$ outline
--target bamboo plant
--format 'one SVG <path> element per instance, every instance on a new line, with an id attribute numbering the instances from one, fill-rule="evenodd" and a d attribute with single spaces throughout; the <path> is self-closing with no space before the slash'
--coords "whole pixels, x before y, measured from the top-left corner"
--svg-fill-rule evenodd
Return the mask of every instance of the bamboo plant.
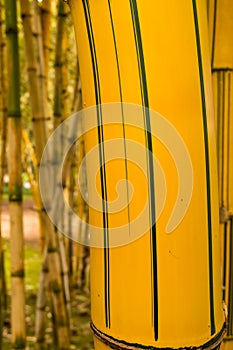
<path id="1" fill-rule="evenodd" d="M 205 348 L 218 349 L 225 331 L 225 320 L 221 302 L 218 227 L 218 206 L 215 150 L 211 93 L 211 86 L 207 31 L 206 2 L 201 0 L 188 0 L 184 2 L 165 2 L 161 0 L 146 2 L 142 0 L 118 1 L 104 1 L 86 0 L 82 1 L 70 0 L 71 9 L 76 35 L 82 81 L 83 102 L 86 107 L 95 106 L 97 124 L 93 126 L 93 133 L 85 133 L 85 145 L 87 153 L 96 147 L 99 152 L 98 165 L 94 166 L 93 161 L 87 160 L 89 198 L 96 195 L 95 191 L 97 187 L 103 211 L 97 211 L 95 204 L 90 201 L 89 215 L 91 224 L 102 228 L 101 247 L 91 247 L 91 281 L 92 329 L 95 335 L 95 349 L 124 349 Z M 170 163 L 171 143 L 178 145 L 171 136 L 168 143 L 168 125 L 159 130 L 157 115 L 152 112 L 157 110 L 165 122 L 169 121 L 185 142 L 192 164 L 190 168 L 188 164 L 180 171 Z M 127 197 L 121 208 L 113 213 L 107 206 L 116 195 L 116 184 L 123 176 L 133 184 L 134 192 L 132 202 Z M 160 217 L 156 217 L 159 199 L 163 196 L 154 193 L 159 186 L 158 176 L 151 154 L 161 161 L 167 184 L 166 203 Z M 128 148 L 128 140 L 138 141 L 143 150 L 138 159 L 144 159 L 143 178 L 139 176 L 132 166 Z M 171 228 L 169 216 L 175 202 L 185 202 L 184 197 L 191 188 L 190 207 L 179 222 Z M 113 240 L 112 229 L 119 233 L 122 225 L 126 225 L 125 238 L 141 232 L 140 239 L 125 242 Z M 125 147 L 124 163 L 119 164 L 114 147 L 108 146 L 108 140 L 124 140 L 120 153 Z M 180 197 L 172 196 L 171 190 L 179 191 L 176 180 L 182 174 L 191 181 Z M 133 225 L 140 215 L 134 213 L 141 205 L 150 207 L 147 214 L 149 225 L 145 226 L 147 218 L 143 217 L 141 224 Z M 119 126 L 111 124 L 114 120 L 113 111 L 119 111 Z M 174 158 L 176 167 L 184 153 L 179 150 Z M 170 151 L 170 155 L 164 152 L 157 138 Z M 167 23 L 174 24 L 172 31 L 168 30 Z M 188 168 L 194 173 L 194 182 Z M 117 102 L 115 110 L 111 101 Z M 135 166 L 140 165 L 134 157 Z M 140 125 L 136 124 L 137 114 Z M 128 119 L 133 124 L 127 125 Z M 147 199 L 142 198 L 146 192 Z"/>
<path id="2" fill-rule="evenodd" d="M 21 0 L 21 14 L 23 18 L 27 63 L 28 61 L 28 72 L 32 114 L 34 119 L 32 119 L 33 125 L 34 137 L 36 148 L 36 156 L 39 164 L 47 139 L 48 131 L 46 122 L 47 120 L 47 113 L 45 87 L 44 64 L 42 38 L 41 28 L 39 16 L 38 5 L 35 1 L 34 4 L 33 18 L 31 13 L 29 0 Z M 52 299 L 58 344 L 58 347 L 62 349 L 69 349 L 69 328 L 67 314 L 67 307 L 65 303 L 63 284 L 61 277 L 61 264 L 54 227 L 42 205 L 41 211 L 42 219 L 45 235 L 45 248 L 47 251 L 44 256 L 43 266 L 41 272 L 42 275 L 40 279 L 44 281 L 47 279 L 43 277 L 45 271 L 44 266 L 48 266 L 49 272 L 48 276 L 49 280 L 49 284 L 52 292 Z M 37 316 L 37 337 L 38 341 L 43 341 L 42 330 L 44 329 L 43 322 L 43 317 L 41 317 L 41 297 L 44 301 L 45 293 L 40 291 L 37 304 L 39 306 Z"/>
<path id="3" fill-rule="evenodd" d="M 19 57 L 17 15 L 16 0 L 7 0 L 5 4 L 7 55 L 8 68 L 7 72 L 8 76 L 7 113 L 8 119 L 8 160 L 9 186 L 8 190 L 9 194 L 10 228 L 11 273 L 11 313 L 12 341 L 13 347 L 20 349 L 24 349 L 26 344 L 25 331 L 25 298 L 24 275 L 24 248 L 22 210 L 22 204 L 21 151 L 21 122 L 20 99 L 20 82 Z"/>
<path id="4" fill-rule="evenodd" d="M 2 336 L 3 330 L 2 332 L 3 320 L 3 312 L 6 302 L 6 296 L 4 264 L 4 252 L 2 242 L 2 233 L 1 216 L 1 212 L 2 208 L 1 207 L 3 190 L 4 186 L 4 176 L 6 169 L 6 144 L 7 124 L 6 101 L 6 95 L 5 76 L 4 71 L 5 67 L 4 52 L 4 46 L 3 25 L 2 14 L 3 8 L 2 1 L 0 1 L 0 114 L 1 126 L 0 131 L 1 129 L 0 158 L 0 349 L 2 342 Z"/>
<path id="5" fill-rule="evenodd" d="M 51 49 L 51 43 L 50 45 L 51 35 L 50 29 L 51 21 L 51 0 L 44 0 L 41 5 L 41 18 L 42 38 L 43 43 L 44 63 L 45 80 L 46 84 L 46 93 L 48 97 L 48 85 L 49 65 L 49 61 Z"/>

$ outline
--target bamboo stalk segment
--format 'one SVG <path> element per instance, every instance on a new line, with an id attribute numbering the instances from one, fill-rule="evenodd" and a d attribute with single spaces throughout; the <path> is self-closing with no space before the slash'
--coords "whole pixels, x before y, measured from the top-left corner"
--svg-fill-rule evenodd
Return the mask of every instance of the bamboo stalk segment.
<path id="1" fill-rule="evenodd" d="M 95 128 L 85 133 L 86 158 L 90 207 L 89 216 L 91 225 L 100 228 L 103 246 L 91 248 L 91 282 L 92 328 L 95 335 L 95 349 L 213 349 L 218 348 L 225 330 L 225 320 L 222 308 L 218 224 L 218 203 L 214 124 L 212 103 L 210 65 L 208 46 L 206 3 L 201 0 L 163 1 L 147 1 L 141 0 L 117 1 L 71 0 L 70 4 L 76 35 L 82 83 L 83 107 L 98 106 L 84 111 L 84 126 L 96 119 Z M 192 163 L 193 179 L 193 189 L 187 211 L 178 225 L 168 235 L 166 228 L 176 199 L 181 171 L 177 174 L 176 164 L 182 157 L 181 152 L 172 162 L 168 144 L 162 146 L 160 136 L 159 117 L 153 116 L 154 110 L 163 116 L 163 120 L 172 124 L 186 145 Z M 166 178 L 167 193 L 164 208 L 159 219 L 154 222 L 161 194 L 157 193 L 160 186 L 158 179 L 159 170 L 155 166 L 153 156 L 158 158 Z M 124 235 L 132 236 L 145 229 L 146 233 L 129 244 L 115 247 L 110 246 L 112 229 L 119 233 L 123 224 L 127 227 Z M 127 200 L 127 185 L 117 192 L 116 185 L 121 178 L 126 179 L 134 186 L 132 201 Z M 110 210 L 112 204 L 117 198 L 117 194 L 123 196 L 124 208 L 114 213 Z M 149 209 L 140 225 L 134 225 L 134 220 L 149 201 Z M 134 163 L 130 158 L 129 151 L 132 140 L 145 150 L 140 154 L 133 148 Z M 92 207 L 95 189 L 99 196 L 100 207 Z M 119 142 L 119 153 L 115 152 L 117 147 L 109 146 L 107 141 Z M 188 184 L 178 202 L 186 201 L 183 197 L 192 186 Z M 185 166 L 185 178 L 192 177 L 189 167 Z M 99 151 L 89 159 L 88 154 L 94 147 Z M 171 131 L 167 123 L 165 135 L 169 137 Z M 108 108 L 105 103 L 121 103 Z"/>
<path id="2" fill-rule="evenodd" d="M 64 103 L 63 96 L 63 88 L 65 88 L 63 80 L 64 62 L 64 51 L 63 51 L 65 40 L 65 20 L 68 14 L 67 10 L 67 6 L 64 1 L 60 0 L 58 6 L 58 11 L 57 34 L 56 42 L 55 63 L 55 81 L 54 104 L 54 129 L 63 121 L 66 116 L 64 114 L 63 101 Z"/>
<path id="3" fill-rule="evenodd" d="M 2 198 L 4 187 L 4 175 L 6 174 L 7 160 L 6 154 L 7 122 L 6 96 L 6 85 L 5 78 L 6 80 L 5 69 L 5 37 L 3 33 L 4 30 L 3 25 L 3 4 L 1 0 L 0 5 L 0 131 L 1 134 L 0 139 L 0 204 L 2 204 Z M 2 342 L 3 325 L 4 313 L 6 309 L 6 304 L 7 296 L 5 275 L 4 262 L 4 251 L 2 241 L 2 226 L 0 223 L 0 349 Z M 0 220 L 1 222 L 2 209 L 0 206 Z"/>
<path id="4" fill-rule="evenodd" d="M 47 100 L 43 92 L 44 90 L 43 85 L 44 87 L 43 81 L 41 84 L 41 76 L 43 76 L 42 69 L 40 68 L 41 64 L 38 63 L 36 52 L 35 47 L 36 47 L 35 42 L 33 28 L 33 18 L 31 9 L 30 4 L 28 0 L 21 0 L 20 4 L 21 8 L 21 14 L 23 21 L 23 26 L 25 42 L 26 57 L 27 61 L 28 77 L 29 88 L 31 108 L 33 117 L 33 121 L 32 125 L 34 130 L 35 135 L 39 135 L 35 139 L 36 153 L 39 161 L 43 152 L 43 148 L 47 141 L 48 133 L 47 127 L 45 122 L 47 117 L 46 112 L 46 108 Z"/>
<path id="5" fill-rule="evenodd" d="M 51 26 L 50 28 L 51 22 L 51 0 L 43 0 L 42 4 L 41 5 L 41 20 L 42 34 L 43 46 L 44 58 L 45 76 L 46 86 L 47 96 L 48 94 L 48 83 L 49 65 L 49 61 L 51 49 L 51 42 L 50 44 L 51 38 Z"/>
<path id="6" fill-rule="evenodd" d="M 19 60 L 18 32 L 17 21 L 17 15 L 16 2 L 14 0 L 5 2 L 6 33 L 7 43 L 8 80 L 9 84 L 7 97 L 8 135 L 8 165 L 9 183 L 8 190 L 10 218 L 10 241 L 11 263 L 11 315 L 12 337 L 12 346 L 19 349 L 24 349 L 26 341 L 25 320 L 25 307 L 24 272 L 24 247 L 23 226 L 22 205 L 21 150 L 21 137 L 20 98 L 20 83 Z"/>

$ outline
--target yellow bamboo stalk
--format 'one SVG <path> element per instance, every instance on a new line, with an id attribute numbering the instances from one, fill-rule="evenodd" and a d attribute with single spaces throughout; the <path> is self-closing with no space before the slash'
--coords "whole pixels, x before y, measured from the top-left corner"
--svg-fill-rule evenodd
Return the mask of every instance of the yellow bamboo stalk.
<path id="1" fill-rule="evenodd" d="M 140 0 L 120 1 L 71 0 L 70 4 L 76 35 L 82 82 L 83 106 L 102 105 L 91 110 L 98 123 L 94 129 L 85 135 L 86 153 L 96 147 L 99 153 L 87 162 L 89 198 L 98 193 L 103 210 L 89 204 L 90 224 L 102 229 L 102 247 L 91 247 L 91 285 L 92 329 L 95 335 L 95 349 L 150 349 L 179 348 L 212 349 L 219 348 L 225 329 L 225 320 L 222 308 L 218 224 L 218 204 L 215 141 L 212 101 L 206 13 L 206 1 L 201 0 L 169 1 L 150 1 Z M 171 123 L 184 141 L 191 159 L 194 183 L 189 208 L 182 220 L 172 231 L 166 230 L 169 217 L 176 199 L 178 188 L 177 176 L 183 175 L 191 180 L 191 176 L 187 166 L 177 175 L 177 170 L 167 152 L 168 144 L 162 146 L 158 123 L 161 118 L 153 111 L 157 111 L 163 116 L 162 121 Z M 153 186 L 160 188 L 150 150 L 161 163 L 166 177 L 167 188 L 166 203 L 160 217 L 154 222 L 160 196 L 156 197 Z M 109 208 L 116 198 L 116 183 L 127 175 L 134 188 L 134 196 L 130 203 L 126 197 L 127 187 L 118 192 L 124 197 L 124 209 L 112 213 Z M 112 229 L 116 229 L 117 238 L 123 224 L 125 228 L 124 237 L 131 237 L 138 232 L 146 233 L 129 244 L 112 247 Z M 137 214 L 148 200 L 150 207 L 147 217 L 150 224 L 146 229 L 146 219 L 136 226 L 132 225 Z M 127 152 L 128 141 L 136 141 L 144 151 L 140 154 L 134 149 L 134 167 Z M 106 141 L 122 140 L 119 152 L 125 161 L 120 162 L 115 155 L 116 148 Z M 88 127 L 91 117 L 90 109 L 85 111 L 84 125 Z M 191 187 L 189 183 L 177 202 L 184 203 L 184 196 Z M 114 112 L 119 119 L 119 125 L 104 125 L 110 121 L 115 121 Z M 115 109 L 103 104 L 116 101 Z M 182 152 L 177 152 L 176 163 L 182 159 Z M 165 125 L 165 134 L 171 136 L 168 124 Z M 145 169 L 143 176 L 137 168 Z M 143 167 L 138 164 L 144 158 Z M 140 128 L 136 121 L 137 117 L 140 121 Z M 95 160 L 99 171 L 94 167 Z M 122 150 L 126 147 L 126 155 Z M 129 106 L 125 102 L 134 104 Z"/>

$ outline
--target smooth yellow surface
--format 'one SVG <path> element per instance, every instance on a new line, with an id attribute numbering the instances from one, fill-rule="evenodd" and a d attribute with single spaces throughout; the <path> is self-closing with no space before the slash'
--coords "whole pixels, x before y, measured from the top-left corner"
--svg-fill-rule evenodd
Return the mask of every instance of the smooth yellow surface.
<path id="1" fill-rule="evenodd" d="M 109 347 L 103 343 L 98 339 L 95 337 L 94 338 L 94 343 L 95 349 L 101 350 L 105 350 L 109 349 Z"/>
<path id="2" fill-rule="evenodd" d="M 221 348 L 219 349 L 224 350 L 232 350 L 233 348 L 233 339 L 231 338 L 227 339 L 229 340 L 225 340 L 225 338 L 221 345 Z"/>
<path id="3" fill-rule="evenodd" d="M 208 140 L 210 163 L 210 185 L 212 230 L 214 311 L 215 333 L 211 334 L 210 325 L 208 224 L 206 190 L 206 165 L 200 83 L 192 0 L 158 0 L 154 1 L 138 0 L 137 2 L 143 47 L 150 107 L 166 118 L 178 131 L 186 144 L 192 161 L 194 181 L 192 198 L 186 215 L 174 232 L 168 235 L 165 231 L 177 195 L 178 179 L 177 169 L 169 153 L 157 138 L 153 138 L 153 149 L 164 171 L 167 184 L 167 195 L 164 209 L 157 223 L 158 297 L 158 340 L 154 340 L 153 317 L 151 232 L 147 232 L 144 236 L 128 245 L 109 250 L 109 285 L 111 326 L 106 328 L 104 276 L 104 250 L 99 248 L 91 248 L 91 279 L 92 321 L 99 330 L 117 339 L 146 346 L 178 348 L 182 347 L 199 346 L 211 340 L 222 328 L 224 321 L 221 299 L 220 264 L 218 224 L 218 205 L 217 174 L 210 64 L 210 58 L 208 50 L 206 5 L 203 0 L 198 0 L 197 4 L 202 56 L 205 96 L 208 125 Z M 136 48 L 129 1 L 111 0 L 111 4 L 121 81 L 123 102 L 142 104 Z M 105 0 L 83 2 L 88 3 L 91 15 L 98 67 L 102 103 L 120 101 L 120 95 L 117 72 L 117 64 L 108 4 Z M 82 1 L 72 0 L 71 7 L 76 33 L 81 72 L 84 107 L 95 105 L 94 81 L 88 37 Z M 141 202 L 147 201 L 148 186 L 142 174 L 129 161 L 128 166 L 129 179 L 134 184 L 136 197 L 129 206 L 133 217 L 140 210 Z M 117 177 L 125 174 L 125 163 L 114 159 L 106 168 L 108 197 L 114 199 Z M 145 139 L 143 131 L 126 126 L 125 138 L 136 140 L 145 147 Z M 127 217 L 127 210 L 108 217 L 111 228 L 120 223 L 124 224 Z M 121 127 L 109 127 L 104 129 L 104 139 L 109 139 L 123 136 Z M 91 150 L 98 142 L 97 129 L 86 135 L 86 151 Z M 90 209 L 90 222 L 101 227 L 104 221 L 100 212 Z M 108 348 L 97 341 L 95 346 L 98 350 Z M 92 164 L 88 163 L 86 168 L 90 177 L 92 173 Z M 99 174 L 96 178 L 97 187 L 100 193 Z"/>

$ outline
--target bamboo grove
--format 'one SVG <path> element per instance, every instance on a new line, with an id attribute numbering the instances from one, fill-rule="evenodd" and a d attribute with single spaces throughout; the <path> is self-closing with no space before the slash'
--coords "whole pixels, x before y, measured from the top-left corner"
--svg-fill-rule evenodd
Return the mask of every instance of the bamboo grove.
<path id="1" fill-rule="evenodd" d="M 70 286 L 76 285 L 88 291 L 89 287 L 83 279 L 87 264 L 87 249 L 82 247 L 78 248 L 56 230 L 46 214 L 40 197 L 38 172 L 41 157 L 48 138 L 52 131 L 68 116 L 81 107 L 80 82 L 76 51 L 72 49 L 74 37 L 69 8 L 63 1 L 56 3 L 49 0 L 42 3 L 21 0 L 20 2 L 10 1 L 1 4 L 1 117 L 1 189 L 3 195 L 3 180 L 4 174 L 9 173 L 9 195 L 11 226 L 10 244 L 11 248 L 11 315 L 12 343 L 15 348 L 25 348 L 26 344 L 25 318 L 24 251 L 22 199 L 22 171 L 26 172 L 30 186 L 35 210 L 38 216 L 40 232 L 41 270 L 38 280 L 39 284 L 35 313 L 35 335 L 39 348 L 45 343 L 46 318 L 48 305 L 53 315 L 52 321 L 54 334 L 52 343 L 60 349 L 70 349 L 70 326 L 69 322 L 70 308 Z M 64 179 L 64 186 L 67 190 L 74 207 L 85 203 L 78 204 L 75 194 L 77 183 L 75 175 L 78 169 L 77 152 L 81 156 L 81 148 L 76 145 L 69 170 Z M 1 285 L 1 337 L 3 331 L 7 292 L 2 260 Z M 1 260 L 4 255 L 3 242 L 1 248 Z M 8 152 L 8 162 L 5 160 Z"/>
<path id="2" fill-rule="evenodd" d="M 5 238 L 2 220 L 0 226 L 0 349 L 74 349 L 204 349 L 233 348 L 233 228 L 232 159 L 233 143 L 232 112 L 233 90 L 232 86 L 233 46 L 231 38 L 233 30 L 233 0 L 184 0 L 167 2 L 163 0 L 123 0 L 119 2 L 107 0 L 56 0 L 0 0 L 0 190 L 1 196 L 0 219 L 7 202 L 10 221 L 9 238 Z M 177 172 L 182 161 L 186 162 L 185 177 L 194 177 L 192 198 L 185 197 L 186 193 L 180 194 L 180 202 L 186 203 L 185 218 L 177 223 L 176 234 L 162 235 L 165 218 L 155 219 L 157 188 L 156 177 L 159 171 L 153 160 L 154 153 L 159 154 L 167 177 L 158 187 L 166 182 L 173 198 L 164 211 L 169 212 L 176 197 Z M 23 221 L 25 217 L 24 176 L 30 185 L 30 199 L 38 219 L 39 237 L 36 243 L 40 258 L 40 269 L 29 324 L 27 310 L 32 298 L 25 282 L 25 242 Z M 81 218 L 74 234 L 72 216 L 65 203 L 41 193 L 40 171 L 43 166 L 44 152 L 54 130 L 62 130 L 58 135 L 46 161 L 48 176 L 43 178 L 44 192 L 56 191 L 56 179 L 60 170 L 61 154 L 70 140 L 65 128 L 59 129 L 70 115 L 86 109 L 87 118 L 74 125 L 80 136 L 72 145 L 65 158 L 61 176 L 63 194 L 73 211 Z M 148 216 L 153 223 L 147 233 L 125 244 L 111 246 L 109 233 L 112 227 L 132 226 L 136 232 L 140 227 L 133 226 L 134 217 L 141 208 L 147 193 L 150 199 Z M 126 204 L 114 218 L 110 209 L 109 198 L 114 201 L 118 176 L 123 174 L 135 187 L 136 204 L 129 204 L 130 190 L 127 184 L 120 188 Z M 170 145 L 165 152 L 160 142 L 169 132 L 173 133 L 177 148 L 186 142 L 189 155 L 170 166 L 169 161 L 180 153 L 168 154 Z M 146 180 L 127 157 L 128 148 L 127 137 L 147 150 L 141 157 L 147 173 Z M 103 245 L 90 248 L 80 243 L 90 234 L 84 222 L 99 225 L 103 231 Z M 166 133 L 154 136 L 151 108 L 169 116 Z M 73 339 L 82 332 L 82 318 L 76 316 L 84 304 L 93 334 L 86 343 Z M 93 195 L 92 180 L 95 176 L 102 207 L 99 211 L 88 205 Z M 117 146 L 108 147 L 104 142 L 122 138 L 123 142 L 119 147 L 121 155 L 111 163 L 107 161 L 107 155 L 116 152 Z M 98 147 L 99 170 L 95 173 L 95 159 L 84 158 L 93 147 Z M 116 109 L 111 104 L 117 103 L 121 117 L 113 126 L 104 124 L 110 114 L 114 121 Z M 143 123 L 127 125 L 127 117 L 133 111 L 139 117 L 143 116 Z M 58 226 L 50 219 L 50 207 L 58 212 Z M 88 129 L 88 111 L 95 116 L 94 128 Z M 171 125 L 183 132 L 182 142 L 172 130 Z M 9 266 L 10 283 L 8 284 L 6 266 Z M 70 240 L 77 234 L 82 240 Z M 90 315 L 89 293 L 91 297 L 92 310 Z M 187 159 L 191 159 L 193 166 L 189 168 Z M 128 235 L 137 235 L 129 230 Z"/>

